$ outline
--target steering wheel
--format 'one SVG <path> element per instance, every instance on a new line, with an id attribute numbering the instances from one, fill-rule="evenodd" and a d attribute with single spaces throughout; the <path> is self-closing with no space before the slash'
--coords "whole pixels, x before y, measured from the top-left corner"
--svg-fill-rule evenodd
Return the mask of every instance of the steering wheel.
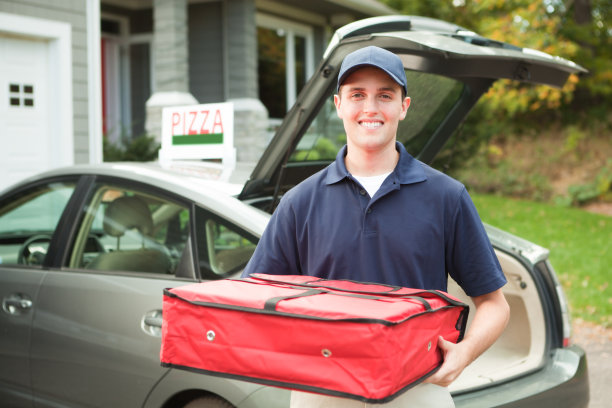
<path id="1" fill-rule="evenodd" d="M 45 234 L 38 234 L 30 237 L 23 243 L 19 249 L 17 262 L 18 264 L 33 265 L 41 265 L 43 262 L 47 252 L 48 246 L 51 240 L 51 235 Z M 31 248 L 29 247 L 36 243 L 46 244 L 46 248 L 39 247 L 37 248 Z"/>

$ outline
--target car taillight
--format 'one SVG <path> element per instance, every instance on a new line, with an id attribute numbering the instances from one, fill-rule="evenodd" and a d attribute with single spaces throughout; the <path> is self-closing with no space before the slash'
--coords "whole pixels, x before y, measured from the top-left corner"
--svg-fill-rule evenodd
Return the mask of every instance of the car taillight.
<path id="1" fill-rule="evenodd" d="M 563 289 L 553 268 L 549 261 L 546 261 L 546 266 L 550 273 L 552 279 L 554 283 L 560 307 L 562 320 L 563 347 L 567 347 L 571 345 L 571 332 L 572 334 L 569 304 Z"/>

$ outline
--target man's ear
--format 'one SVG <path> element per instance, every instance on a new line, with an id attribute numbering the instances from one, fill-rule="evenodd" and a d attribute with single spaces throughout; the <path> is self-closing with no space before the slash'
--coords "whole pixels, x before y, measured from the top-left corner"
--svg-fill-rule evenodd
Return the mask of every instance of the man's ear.
<path id="1" fill-rule="evenodd" d="M 411 102 L 411 98 L 406 96 L 402 102 L 402 112 L 400 116 L 400 120 L 402 120 L 405 118 L 406 114 Z"/>
<path id="2" fill-rule="evenodd" d="M 341 120 L 342 118 L 342 117 L 340 113 L 340 109 L 341 99 L 339 95 L 340 94 L 334 94 L 334 102 L 336 109 L 337 115 Z"/>

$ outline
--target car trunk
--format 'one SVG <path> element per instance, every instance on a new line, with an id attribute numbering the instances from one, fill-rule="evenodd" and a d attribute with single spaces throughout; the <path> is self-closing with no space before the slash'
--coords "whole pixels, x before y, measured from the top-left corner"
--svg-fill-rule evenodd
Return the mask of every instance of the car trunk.
<path id="1" fill-rule="evenodd" d="M 455 382 L 450 387 L 452 392 L 462 392 L 519 376 L 537 369 L 542 366 L 547 345 L 545 314 L 538 290 L 535 282 L 525 265 L 512 256 L 496 248 L 496 253 L 508 282 L 502 289 L 511 309 L 510 322 L 502 335 L 492 346 L 467 368 Z M 449 280 L 449 293 L 453 294 L 470 305 L 470 311 L 475 310 L 473 303 L 470 299 L 454 281 Z M 468 321 L 468 329 L 474 314 L 472 312 Z"/>
<path id="2" fill-rule="evenodd" d="M 571 74 L 586 72 L 583 68 L 563 59 L 489 40 L 451 24 L 424 18 L 395 16 L 370 19 L 351 24 L 337 31 L 316 73 L 301 92 L 296 103 L 286 117 L 243 189 L 240 198 L 253 205 L 271 213 L 285 191 L 332 162 L 345 140 L 343 124 L 337 117 L 332 98 L 340 65 L 345 55 L 363 46 L 376 45 L 391 50 L 401 57 L 405 67 L 411 105 L 405 120 L 400 123 L 397 138 L 411 154 L 426 163 L 430 163 L 476 103 L 496 79 L 502 78 L 561 87 Z M 460 376 L 451 387 L 453 392 L 458 393 L 514 378 L 542 367 L 547 351 L 564 340 L 562 317 L 551 315 L 550 299 L 560 303 L 555 287 L 546 286 L 534 271 L 536 262 L 515 251 L 516 240 L 498 231 L 504 238 L 492 241 L 508 282 L 503 290 L 511 308 L 510 323 L 501 338 Z M 448 290 L 474 307 L 472 302 L 452 280 Z"/>

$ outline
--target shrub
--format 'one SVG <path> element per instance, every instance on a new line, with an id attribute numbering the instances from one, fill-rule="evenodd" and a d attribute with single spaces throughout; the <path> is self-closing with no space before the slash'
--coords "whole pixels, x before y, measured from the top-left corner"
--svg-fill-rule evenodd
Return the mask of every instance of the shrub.
<path id="1" fill-rule="evenodd" d="M 124 161 L 136 161 L 140 162 L 153 161 L 158 158 L 158 152 L 160 148 L 160 144 L 156 142 L 155 138 L 147 135 L 142 135 L 131 139 L 127 137 L 123 137 L 119 143 L 112 143 L 108 141 L 106 137 L 103 140 L 103 160 L 107 162 Z"/>
<path id="2" fill-rule="evenodd" d="M 612 198 L 612 171 L 612 159 L 608 159 L 606 164 L 591 182 L 584 184 L 573 185 L 568 188 L 568 193 L 573 205 L 582 205 L 595 200 L 600 199 Z"/>

